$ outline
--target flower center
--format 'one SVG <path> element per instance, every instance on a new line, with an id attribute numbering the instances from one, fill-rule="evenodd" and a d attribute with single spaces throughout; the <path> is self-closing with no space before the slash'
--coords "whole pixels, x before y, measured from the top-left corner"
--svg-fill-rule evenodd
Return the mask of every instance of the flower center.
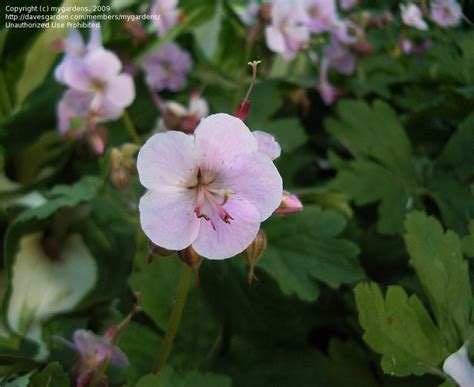
<path id="1" fill-rule="evenodd" d="M 225 223 L 229 224 L 233 217 L 228 213 L 224 207 L 234 192 L 227 189 L 220 189 L 216 187 L 216 182 L 217 178 L 215 174 L 210 171 L 206 171 L 199 168 L 196 177 L 196 183 L 188 188 L 197 191 L 196 202 L 194 210 L 196 216 L 209 222 L 214 230 L 216 230 L 216 215 Z"/>
<path id="2" fill-rule="evenodd" d="M 91 90 L 96 93 L 100 93 L 104 91 L 106 84 L 104 81 L 97 79 L 92 79 L 90 85 Z"/>

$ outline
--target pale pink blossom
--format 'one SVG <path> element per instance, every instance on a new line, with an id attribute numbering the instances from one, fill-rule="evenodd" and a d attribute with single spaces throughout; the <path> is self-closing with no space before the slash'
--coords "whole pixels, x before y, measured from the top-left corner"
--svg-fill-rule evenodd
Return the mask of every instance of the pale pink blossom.
<path id="1" fill-rule="evenodd" d="M 150 14 L 159 16 L 158 19 L 153 21 L 157 29 L 158 35 L 162 36 L 177 24 L 179 20 L 179 9 L 177 8 L 178 0 L 155 0 L 152 5 L 150 9 Z"/>
<path id="2" fill-rule="evenodd" d="M 410 39 L 406 38 L 402 38 L 400 41 L 400 48 L 402 53 L 406 55 L 408 55 L 412 53 L 414 46 L 413 42 Z"/>
<path id="3" fill-rule="evenodd" d="M 261 7 L 259 3 L 255 0 L 250 0 L 246 7 L 238 13 L 239 18 L 240 18 L 245 25 L 250 26 L 254 25 L 257 21 L 258 14 L 260 10 Z"/>
<path id="4" fill-rule="evenodd" d="M 348 10 L 352 8 L 358 4 L 359 2 L 359 0 L 340 0 L 340 6 L 342 10 Z"/>
<path id="5" fill-rule="evenodd" d="M 333 26 L 336 22 L 338 18 L 336 5 L 334 0 L 304 0 L 304 6 L 306 14 L 305 24 L 311 32 L 316 33 L 326 32 L 331 30 Z"/>
<path id="6" fill-rule="evenodd" d="M 121 110 L 130 105 L 133 101 L 135 97 L 135 90 L 132 77 L 128 74 L 121 72 L 122 68 L 122 64 L 118 58 L 113 52 L 101 48 L 87 53 L 80 61 L 71 61 L 66 64 L 64 71 L 64 82 L 73 89 L 92 95 L 91 110 L 95 111 L 110 110 Z"/>
<path id="7" fill-rule="evenodd" d="M 343 19 L 340 19 L 335 22 L 331 31 L 332 33 L 332 37 L 342 44 L 348 45 L 352 45 L 356 43 L 363 34 L 361 28 L 351 21 Z"/>
<path id="8" fill-rule="evenodd" d="M 356 58 L 353 52 L 349 46 L 341 44 L 338 40 L 332 37 L 329 44 L 324 48 L 324 52 L 325 56 L 328 60 L 331 67 L 332 67 L 341 73 L 346 75 L 350 75 L 354 72 L 356 63 Z"/>
<path id="9" fill-rule="evenodd" d="M 60 133 L 65 134 L 70 130 L 86 130 L 88 125 L 118 119 L 124 111 L 118 106 L 101 104 L 96 111 L 91 108 L 92 102 L 94 97 L 92 93 L 69 89 L 64 94 L 57 107 L 58 127 Z"/>
<path id="10" fill-rule="evenodd" d="M 143 67 L 147 84 L 154 90 L 159 91 L 166 89 L 173 91 L 178 91 L 184 88 L 187 83 L 187 75 L 192 67 L 192 61 L 191 57 L 187 52 L 183 50 L 175 43 L 165 43 L 158 51 L 148 54 L 143 61 Z"/>
<path id="11" fill-rule="evenodd" d="M 143 230 L 153 243 L 169 250 L 181 250 L 191 245 L 198 254 L 208 259 L 223 259 L 231 257 L 245 250 L 256 237 L 262 221 L 268 218 L 280 204 L 282 193 L 282 180 L 272 161 L 266 154 L 259 152 L 255 137 L 240 119 L 226 114 L 215 114 L 201 120 L 193 135 L 172 131 L 156 134 L 150 138 L 140 150 L 137 161 L 137 167 L 141 183 L 149 190 L 140 200 L 140 219 Z"/>
<path id="12" fill-rule="evenodd" d="M 413 27 L 420 30 L 428 30 L 428 25 L 423 19 L 423 14 L 420 8 L 416 5 L 412 3 L 406 4 L 408 5 L 402 4 L 400 5 L 401 15 L 403 23 L 408 26 Z"/>
<path id="13" fill-rule="evenodd" d="M 403 54 L 408 55 L 420 55 L 424 54 L 424 52 L 433 46 L 433 41 L 430 39 L 426 39 L 419 43 L 415 43 L 406 38 L 403 38 L 400 42 L 400 48 Z"/>
<path id="14" fill-rule="evenodd" d="M 53 336 L 54 340 L 75 351 L 79 357 L 72 371 L 72 375 L 76 380 L 77 386 L 88 386 L 91 381 L 98 372 L 100 372 L 102 366 L 108 361 L 112 365 L 121 368 L 126 368 L 130 365 L 127 357 L 120 349 L 112 344 L 111 339 L 107 334 L 104 336 L 99 336 L 88 330 L 81 329 L 74 331 L 73 338 L 73 343 L 61 337 Z"/>
<path id="15" fill-rule="evenodd" d="M 432 20 L 437 24 L 443 27 L 450 27 L 458 25 L 460 23 L 462 16 L 462 10 L 460 4 L 455 0 L 434 0 L 431 5 L 431 10 L 430 15 Z"/>
<path id="16" fill-rule="evenodd" d="M 297 196 L 287 191 L 283 191 L 283 194 L 280 206 L 275 210 L 275 215 L 288 215 L 296 213 L 302 211 L 304 207 L 302 203 Z"/>
<path id="17" fill-rule="evenodd" d="M 263 131 L 254 131 L 253 134 L 257 141 L 258 151 L 267 155 L 272 160 L 277 159 L 281 154 L 281 147 L 280 145 L 271 134 Z"/>
<path id="18" fill-rule="evenodd" d="M 271 24 L 265 28 L 265 37 L 268 48 L 272 51 L 281 55 L 287 60 L 293 59 L 299 51 L 306 47 L 310 36 L 308 28 L 305 24 L 305 20 L 306 16 L 301 1 L 279 0 L 275 0 L 272 5 L 271 12 Z"/>
<path id="19" fill-rule="evenodd" d="M 336 88 L 332 86 L 328 79 L 329 63 L 328 59 L 324 58 L 321 62 L 320 69 L 320 78 L 317 87 L 320 93 L 322 99 L 325 104 L 328 105 L 332 104 L 339 97 L 340 93 Z"/>
<path id="20" fill-rule="evenodd" d="M 89 41 L 86 45 L 80 33 L 77 29 L 74 28 L 69 31 L 67 38 L 56 41 L 55 46 L 65 54 L 63 58 L 54 70 L 54 76 L 57 81 L 65 84 L 64 75 L 65 68 L 68 62 L 82 59 L 86 54 L 95 50 L 103 48 L 100 28 L 92 28 L 90 31 L 90 36 Z"/>

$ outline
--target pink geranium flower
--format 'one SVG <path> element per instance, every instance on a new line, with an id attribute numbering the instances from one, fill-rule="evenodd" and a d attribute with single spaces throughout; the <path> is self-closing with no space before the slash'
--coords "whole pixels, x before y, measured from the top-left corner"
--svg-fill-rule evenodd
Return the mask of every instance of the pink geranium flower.
<path id="1" fill-rule="evenodd" d="M 332 30 L 332 37 L 336 39 L 339 43 L 347 45 L 351 45 L 356 43 L 362 36 L 363 32 L 360 27 L 351 21 L 346 19 L 338 19 L 334 24 Z"/>
<path id="2" fill-rule="evenodd" d="M 303 49 L 307 44 L 309 40 L 309 31 L 304 22 L 306 17 L 304 10 L 300 1 L 293 2 L 288 0 L 275 0 L 272 5 L 271 14 L 271 25 L 267 26 L 265 30 L 265 36 L 267 45 L 270 50 L 281 55 L 287 60 L 293 59 L 299 51 Z"/>
<path id="3" fill-rule="evenodd" d="M 330 31 L 336 22 L 338 18 L 335 0 L 304 0 L 304 5 L 306 13 L 306 24 L 309 30 L 314 33 L 319 33 L 323 32 Z"/>
<path id="4" fill-rule="evenodd" d="M 149 190 L 140 200 L 140 219 L 143 230 L 153 243 L 170 250 L 181 250 L 191 245 L 198 254 L 208 259 L 223 259 L 231 257 L 245 250 L 256 237 L 262 221 L 268 218 L 279 205 L 282 197 L 282 179 L 272 161 L 266 154 L 259 152 L 257 141 L 245 124 L 238 118 L 225 114 L 215 114 L 201 120 L 193 135 L 187 135 L 181 132 L 171 131 L 156 134 L 149 139 L 139 152 L 137 166 L 141 183 Z"/>
<path id="5" fill-rule="evenodd" d="M 449 27 L 458 25 L 460 23 L 462 16 L 462 10 L 460 4 L 455 0 L 433 0 L 431 7 L 431 19 L 437 24 L 443 27 Z"/>
<path id="6" fill-rule="evenodd" d="M 173 91 L 178 91 L 184 88 L 187 82 L 186 76 L 192 67 L 192 60 L 190 55 L 176 44 L 172 43 L 165 43 L 158 51 L 148 54 L 143 61 L 143 67 L 145 74 L 147 84 L 154 90 L 159 91 L 166 89 Z"/>
<path id="7" fill-rule="evenodd" d="M 69 62 L 82 59 L 86 54 L 95 50 L 103 48 L 100 28 L 95 28 L 91 29 L 89 42 L 86 45 L 80 33 L 76 28 L 71 29 L 67 38 L 55 41 L 55 46 L 65 54 L 63 58 L 54 70 L 54 77 L 58 82 L 65 83 L 64 76 L 64 72 L 66 67 Z"/>
<path id="8" fill-rule="evenodd" d="M 57 107 L 58 127 L 60 133 L 65 134 L 71 129 L 82 130 L 86 130 L 89 124 L 93 124 L 118 119 L 124 110 L 116 106 L 112 105 L 101 104 L 98 110 L 92 110 L 91 107 L 93 99 L 93 94 L 72 89 L 68 89 L 64 94 Z M 72 124 L 76 121 L 76 125 Z"/>
<path id="9" fill-rule="evenodd" d="M 238 13 L 239 18 L 240 18 L 245 25 L 249 26 L 254 25 L 257 21 L 261 6 L 260 5 L 256 0 L 250 0 L 246 7 Z"/>
<path id="10" fill-rule="evenodd" d="M 324 49 L 325 57 L 329 60 L 329 64 L 335 69 L 341 73 L 346 75 L 350 75 L 354 72 L 356 63 L 356 58 L 350 47 L 346 45 L 342 44 L 332 35 L 330 42 Z"/>
<path id="11" fill-rule="evenodd" d="M 340 0 L 340 6 L 342 10 L 348 10 L 352 8 L 358 4 L 359 0 Z"/>
<path id="12" fill-rule="evenodd" d="M 417 5 L 411 3 L 407 5 L 401 3 L 400 7 L 402 20 L 405 25 L 421 30 L 428 30 L 428 25 L 423 19 L 423 14 L 421 10 Z"/>
<path id="13" fill-rule="evenodd" d="M 158 20 L 154 20 L 154 23 L 157 28 L 158 34 L 159 36 L 163 36 L 163 35 L 177 24 L 179 19 L 179 9 L 177 8 L 178 0 L 155 0 L 152 5 L 150 9 L 150 14 L 159 16 Z"/>
<path id="14" fill-rule="evenodd" d="M 98 49 L 88 53 L 79 61 L 71 61 L 66 64 L 64 71 L 64 82 L 73 89 L 79 91 L 92 94 L 91 109 L 95 111 L 113 109 L 117 109 L 121 110 L 130 105 L 133 101 L 135 97 L 135 90 L 132 78 L 129 74 L 121 73 L 122 65 L 119 59 L 113 52 L 103 49 Z"/>
<path id="15" fill-rule="evenodd" d="M 130 365 L 127 357 L 119 348 L 113 345 L 108 333 L 103 336 L 99 336 L 88 330 L 81 329 L 74 331 L 73 338 L 73 343 L 61 337 L 53 336 L 54 340 L 77 352 L 79 357 L 73 368 L 72 373 L 78 387 L 84 387 L 88 386 L 92 380 L 106 362 L 109 361 L 111 365 L 121 368 L 126 368 Z"/>

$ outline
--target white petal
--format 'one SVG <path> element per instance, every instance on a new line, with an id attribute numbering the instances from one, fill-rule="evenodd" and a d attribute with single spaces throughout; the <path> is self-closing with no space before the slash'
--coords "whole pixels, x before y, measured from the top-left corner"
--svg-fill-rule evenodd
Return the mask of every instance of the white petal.
<path id="1" fill-rule="evenodd" d="M 19 250 L 12 268 L 11 293 L 7 309 L 7 321 L 12 330 L 36 341 L 44 348 L 41 338 L 41 323 L 55 314 L 62 313 L 72 310 L 94 285 L 97 279 L 97 269 L 96 262 L 79 234 L 74 234 L 68 237 L 64 242 L 60 252 L 61 260 L 55 263 L 45 253 L 41 245 L 42 233 L 34 233 L 21 238 Z M 46 355 L 42 352 L 39 356 Z"/>
<path id="2" fill-rule="evenodd" d="M 443 364 L 443 368 L 444 372 L 450 376 L 462 387 L 470 387 L 474 386 L 474 369 L 468 358 L 467 348 L 464 346 L 456 352 L 452 354 L 445 360 Z"/>
<path id="3" fill-rule="evenodd" d="M 195 131 L 195 136 L 196 156 L 201 167 L 207 167 L 212 170 L 217 171 L 233 160 L 236 157 L 241 154 L 252 153 L 257 150 L 257 142 L 247 126 L 240 119 L 223 113 L 211 115 L 201 120 Z"/>
<path id="4" fill-rule="evenodd" d="M 194 174 L 195 169 L 194 160 L 194 144 L 193 137 L 177 131 L 167 131 L 169 132 L 155 134 L 146 142 L 139 152 L 137 160 L 137 167 L 141 183 L 148 189 L 159 188 L 165 186 L 178 186 L 185 187 Z"/>
<path id="5" fill-rule="evenodd" d="M 192 244 L 198 235 L 199 229 L 200 221 L 194 212 L 195 204 L 195 194 L 186 188 L 182 189 L 170 188 L 157 191 L 148 191 L 141 199 L 139 204 L 141 225 L 145 233 L 152 242 L 159 246 L 172 250 L 180 250 L 185 248 Z"/>
<path id="6" fill-rule="evenodd" d="M 260 227 L 260 214 L 257 208 L 245 200 L 237 200 L 233 198 L 226 204 L 225 209 L 233 218 L 230 223 L 226 223 L 220 220 L 216 214 L 212 215 L 216 229 L 214 230 L 209 221 L 201 220 L 201 225 L 199 234 L 193 246 L 197 253 L 206 258 L 211 259 L 224 259 L 232 257 L 240 253 L 248 247 L 255 238 Z"/>

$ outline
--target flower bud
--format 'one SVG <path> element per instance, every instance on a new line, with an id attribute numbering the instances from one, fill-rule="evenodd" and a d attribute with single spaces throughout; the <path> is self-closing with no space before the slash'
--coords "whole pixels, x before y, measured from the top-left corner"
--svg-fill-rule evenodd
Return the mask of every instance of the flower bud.
<path id="1" fill-rule="evenodd" d="M 273 212 L 277 215 L 287 215 L 296 213 L 303 210 L 303 205 L 296 195 L 294 195 L 287 191 L 283 191 L 283 195 L 282 200 L 280 206 Z"/>
<path id="2" fill-rule="evenodd" d="M 171 255 L 174 251 L 173 250 L 169 250 L 155 244 L 150 240 L 148 242 L 149 255 L 148 259 L 148 263 L 151 263 L 154 256 L 167 256 Z"/>
<path id="3" fill-rule="evenodd" d="M 182 262 L 192 269 L 195 274 L 195 282 L 198 287 L 200 283 L 199 270 L 203 258 L 190 246 L 185 249 L 178 252 L 178 255 Z"/>
<path id="4" fill-rule="evenodd" d="M 91 148 L 95 154 L 100 155 L 104 153 L 106 143 L 107 135 L 107 131 L 105 127 L 98 126 L 89 130 L 87 133 L 87 140 Z"/>
<path id="5" fill-rule="evenodd" d="M 356 43 L 355 48 L 356 52 L 360 55 L 370 55 L 373 51 L 373 46 L 371 43 L 364 39 L 365 40 L 360 40 Z"/>
<path id="6" fill-rule="evenodd" d="M 130 172 L 134 171 L 135 165 L 135 160 L 134 155 L 139 148 L 136 144 L 131 144 L 125 143 L 120 149 L 116 148 L 112 149 L 110 159 L 111 157 L 111 165 L 110 178 L 111 182 L 116 188 L 120 190 L 125 188 L 128 184 L 130 179 Z"/>
<path id="7" fill-rule="evenodd" d="M 254 278 L 256 279 L 254 272 L 255 267 L 263 255 L 267 247 L 267 240 L 265 232 L 261 229 L 260 229 L 255 239 L 247 248 L 243 253 L 243 257 L 250 267 L 249 273 L 247 279 L 249 284 L 251 284 Z"/>

